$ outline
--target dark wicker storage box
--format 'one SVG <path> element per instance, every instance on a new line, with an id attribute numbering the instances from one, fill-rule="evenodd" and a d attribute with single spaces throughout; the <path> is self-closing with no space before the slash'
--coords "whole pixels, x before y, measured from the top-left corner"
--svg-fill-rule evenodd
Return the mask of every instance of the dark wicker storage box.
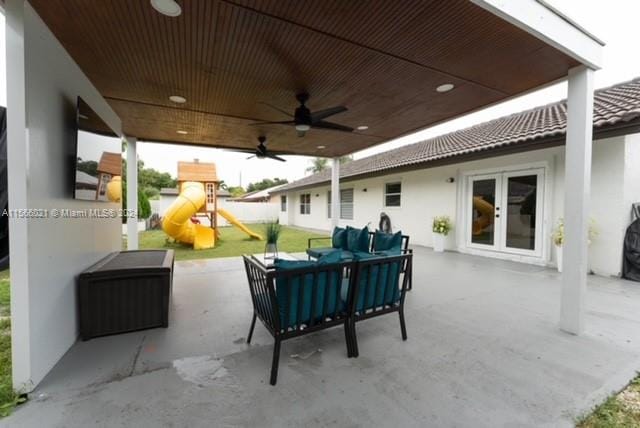
<path id="1" fill-rule="evenodd" d="M 82 340 L 100 336 L 151 328 L 168 326 L 168 314 L 172 285 L 174 254 L 173 250 L 141 250 L 114 252 L 81 273 L 78 278 L 78 289 L 80 336 Z"/>

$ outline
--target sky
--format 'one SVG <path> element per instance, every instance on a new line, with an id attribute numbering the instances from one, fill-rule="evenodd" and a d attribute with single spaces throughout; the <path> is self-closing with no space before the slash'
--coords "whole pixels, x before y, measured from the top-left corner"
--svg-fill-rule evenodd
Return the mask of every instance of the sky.
<path id="1" fill-rule="evenodd" d="M 640 14 L 640 0 L 546 0 L 551 4 L 605 42 L 603 68 L 595 73 L 595 87 L 599 88 L 640 77 L 640 57 L 638 46 L 640 38 L 640 26 L 637 21 Z M 270 160 L 247 159 L 247 154 L 216 149 L 149 143 L 139 143 L 138 153 L 145 165 L 176 176 L 177 160 L 197 159 L 216 162 L 219 177 L 231 185 L 246 184 L 266 178 L 286 178 L 291 181 L 304 176 L 311 158 L 296 156 L 286 156 L 286 163 Z M 566 98 L 566 81 L 477 112 L 377 146 L 354 154 L 355 159 L 427 139 L 513 113 Z M 5 38 L 4 16 L 0 13 L 0 105 L 6 105 Z"/>

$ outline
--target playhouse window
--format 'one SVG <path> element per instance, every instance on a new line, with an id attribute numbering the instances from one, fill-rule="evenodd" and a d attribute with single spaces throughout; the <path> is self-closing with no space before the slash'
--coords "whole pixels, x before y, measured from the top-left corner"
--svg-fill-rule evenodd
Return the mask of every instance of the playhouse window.
<path id="1" fill-rule="evenodd" d="M 282 195 L 280 196 L 280 200 L 281 208 L 280 206 L 281 212 L 286 212 L 287 210 L 287 197 L 286 195 Z"/>
<path id="2" fill-rule="evenodd" d="M 106 188 L 112 177 L 110 174 L 107 174 L 103 173 L 102 175 L 102 179 L 100 182 L 99 195 L 102 196 L 106 194 Z"/>
<path id="3" fill-rule="evenodd" d="M 214 183 L 206 183 L 206 195 L 207 203 L 211 204 L 215 202 L 215 187 Z"/>

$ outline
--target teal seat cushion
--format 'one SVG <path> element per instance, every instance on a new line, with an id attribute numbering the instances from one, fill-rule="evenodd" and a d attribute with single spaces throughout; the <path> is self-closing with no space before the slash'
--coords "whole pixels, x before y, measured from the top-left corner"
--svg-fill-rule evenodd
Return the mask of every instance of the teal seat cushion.
<path id="1" fill-rule="evenodd" d="M 338 249 L 347 249 L 347 232 L 345 228 L 335 227 L 333 231 L 332 238 L 332 247 Z"/>
<path id="2" fill-rule="evenodd" d="M 330 253 L 335 252 L 341 252 L 342 250 L 331 247 L 321 247 L 317 248 L 309 248 L 305 251 L 309 256 L 315 259 L 319 259 L 324 256 Z"/>
<path id="3" fill-rule="evenodd" d="M 358 270 L 360 276 L 358 279 L 358 289 L 356 299 L 356 311 L 361 312 L 370 308 L 395 304 L 399 301 L 400 295 L 399 281 L 400 277 L 400 262 L 390 262 L 392 263 L 375 264 L 367 265 Z M 360 253 L 357 256 L 357 260 L 384 259 L 385 255 Z M 401 252 L 398 247 L 398 254 Z"/>
<path id="4" fill-rule="evenodd" d="M 394 234 L 377 231 L 376 230 L 374 238 L 374 251 L 378 252 L 385 251 L 396 248 L 401 249 L 402 241 L 402 232 L 400 231 Z"/>
<path id="5" fill-rule="evenodd" d="M 341 269 L 333 272 L 313 272 L 302 274 L 294 274 L 290 276 L 277 276 L 276 281 L 276 296 L 278 301 L 281 329 L 309 323 L 313 319 L 318 322 L 323 315 L 330 316 L 337 312 L 343 311 L 344 307 L 340 299 L 341 277 Z M 274 260 L 275 271 L 287 271 L 336 263 L 341 262 L 342 252 L 335 250 L 324 255 L 317 261 L 306 261 Z M 315 308 L 312 307 L 315 285 Z"/>
<path id="6" fill-rule="evenodd" d="M 347 250 L 354 252 L 369 252 L 369 232 L 368 227 L 365 226 L 363 229 L 358 229 L 347 226 L 346 230 L 347 236 Z"/>

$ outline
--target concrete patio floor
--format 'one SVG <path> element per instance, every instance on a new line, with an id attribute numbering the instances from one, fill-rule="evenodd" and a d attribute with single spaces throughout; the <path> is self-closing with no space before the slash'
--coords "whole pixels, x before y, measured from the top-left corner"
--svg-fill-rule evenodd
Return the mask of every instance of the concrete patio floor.
<path id="1" fill-rule="evenodd" d="M 273 340 L 258 323 L 251 346 L 244 343 L 251 316 L 251 302 L 240 258 L 179 262 L 176 266 L 170 327 L 77 342 L 31 396 L 30 401 L 0 423 L 8 427 L 43 427 L 132 426 L 140 427 L 287 426 L 431 426 L 435 427 L 572 426 L 574 418 L 629 381 L 640 366 L 640 284 L 594 276 L 589 277 L 587 334 L 576 338 L 557 329 L 561 278 L 555 271 L 539 267 L 451 253 L 438 254 L 421 247 L 415 248 L 414 288 L 405 302 L 409 341 L 402 343 L 397 315 L 381 317 L 358 324 L 360 358 L 347 360 L 342 327 L 283 342 L 278 383 L 274 388 L 268 384 Z"/>

